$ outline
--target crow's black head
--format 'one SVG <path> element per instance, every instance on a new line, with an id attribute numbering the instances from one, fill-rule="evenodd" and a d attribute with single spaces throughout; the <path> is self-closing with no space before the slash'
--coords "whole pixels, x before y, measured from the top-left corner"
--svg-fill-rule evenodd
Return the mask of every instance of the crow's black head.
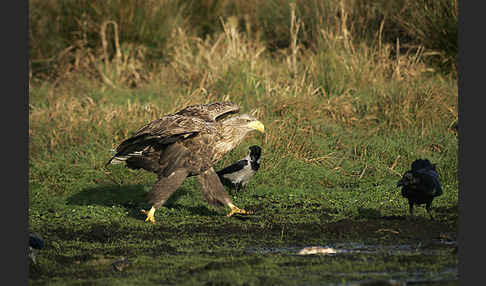
<path id="1" fill-rule="evenodd" d="M 435 166 L 435 164 L 431 164 L 429 160 L 427 159 L 418 159 L 411 163 L 411 169 L 412 171 L 427 170 L 432 170 L 436 171 Z"/>
<path id="2" fill-rule="evenodd" d="M 403 175 L 402 179 L 397 182 L 397 187 L 403 186 L 406 187 L 412 186 L 418 184 L 420 180 L 419 179 L 416 175 L 415 177 L 414 174 L 412 172 L 408 171 Z"/>
<path id="3" fill-rule="evenodd" d="M 250 157 L 252 161 L 258 161 L 260 159 L 261 155 L 261 148 L 259 146 L 255 145 L 254 145 L 250 147 L 249 146 L 250 153 Z"/>
<path id="4" fill-rule="evenodd" d="M 43 239 L 42 239 L 38 236 L 32 233 L 29 233 L 29 246 L 35 249 L 41 249 L 44 247 L 44 243 Z"/>

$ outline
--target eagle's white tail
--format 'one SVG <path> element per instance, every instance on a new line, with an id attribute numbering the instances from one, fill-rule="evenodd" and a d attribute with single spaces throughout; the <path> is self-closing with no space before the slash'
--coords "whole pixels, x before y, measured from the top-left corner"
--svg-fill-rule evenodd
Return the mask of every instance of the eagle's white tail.
<path id="1" fill-rule="evenodd" d="M 140 156 L 142 155 L 142 151 L 136 151 L 123 156 L 115 156 L 110 159 L 109 164 L 119 164 L 123 163 L 129 158 L 135 156 Z M 114 149 L 110 149 L 111 154 L 112 153 L 116 153 L 116 150 Z"/>

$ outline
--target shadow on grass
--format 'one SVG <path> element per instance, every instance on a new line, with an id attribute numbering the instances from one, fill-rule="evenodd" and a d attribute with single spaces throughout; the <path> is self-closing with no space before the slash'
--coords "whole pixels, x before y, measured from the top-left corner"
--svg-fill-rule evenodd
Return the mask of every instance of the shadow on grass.
<path id="1" fill-rule="evenodd" d="M 145 197 L 150 188 L 144 185 L 137 184 L 135 185 L 127 185 L 123 186 L 113 185 L 106 185 L 85 189 L 73 195 L 67 199 L 67 204 L 72 205 L 97 205 L 108 206 L 119 205 L 127 207 L 141 206 L 143 204 L 147 205 Z"/>
<path id="2" fill-rule="evenodd" d="M 130 216 L 134 218 L 140 218 L 144 215 L 140 214 L 140 209 L 148 209 L 151 207 L 146 198 L 147 193 L 151 190 L 152 187 L 147 185 L 136 184 L 134 185 L 126 185 L 122 186 L 116 185 L 105 185 L 92 188 L 88 188 L 73 195 L 67 199 L 67 205 L 99 205 L 108 207 L 115 206 L 122 206 L 128 211 Z M 172 194 L 163 206 L 163 207 L 178 210 L 185 210 L 193 214 L 208 216 L 219 215 L 216 211 L 209 209 L 208 206 L 186 206 L 177 203 L 178 199 L 187 195 L 192 195 L 191 191 L 182 187 L 181 187 Z"/>
<path id="3" fill-rule="evenodd" d="M 369 208 L 365 208 L 359 207 L 358 209 L 358 213 L 359 217 L 369 219 L 380 219 L 382 216 L 380 211 L 375 209 Z"/>
<path id="4" fill-rule="evenodd" d="M 443 213 L 447 213 L 458 214 L 459 210 L 458 204 L 455 204 L 455 205 L 447 207 L 439 207 L 433 208 L 436 212 Z"/>
<path id="5" fill-rule="evenodd" d="M 221 214 L 214 210 L 209 207 L 209 205 L 203 205 L 189 206 L 183 205 L 176 203 L 177 198 L 172 197 L 176 195 L 175 193 L 174 195 L 170 197 L 166 204 L 163 206 L 177 211 L 183 211 L 185 210 L 189 212 L 194 215 L 207 216 L 221 216 Z"/>

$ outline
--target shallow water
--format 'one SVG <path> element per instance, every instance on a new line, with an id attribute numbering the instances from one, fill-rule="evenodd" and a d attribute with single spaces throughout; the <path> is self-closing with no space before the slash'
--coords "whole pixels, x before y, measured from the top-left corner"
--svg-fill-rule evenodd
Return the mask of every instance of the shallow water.
<path id="1" fill-rule="evenodd" d="M 292 246 L 286 247 L 257 247 L 247 248 L 246 251 L 250 253 L 260 254 L 277 253 L 293 255 L 298 253 L 302 249 L 306 247 L 319 246 L 325 248 L 332 248 L 336 250 L 336 254 L 325 254 L 328 255 L 333 255 L 353 253 L 367 253 L 371 254 L 384 253 L 393 255 L 416 254 L 434 254 L 442 248 L 439 246 L 452 247 L 457 246 L 457 241 L 452 241 L 438 240 L 431 246 L 425 246 L 420 244 L 414 245 L 403 244 L 395 245 L 374 245 L 355 242 L 343 243 L 338 243 L 322 245 L 311 245 L 303 247 L 296 247 Z"/>
<path id="2" fill-rule="evenodd" d="M 387 280 L 381 279 L 357 281 L 343 284 L 327 284 L 330 285 L 344 285 L 348 286 L 363 285 L 375 285 L 370 282 L 377 281 L 388 281 L 389 284 L 384 283 L 380 284 L 376 283 L 376 285 L 440 285 L 446 282 L 452 282 L 456 281 L 458 285 L 457 268 L 446 268 L 439 272 L 433 273 L 434 274 L 421 271 L 411 272 L 368 272 L 364 273 L 356 272 L 351 274 L 349 273 L 332 273 L 336 276 L 348 277 L 352 275 L 360 275 L 374 277 L 393 277 Z"/>
<path id="3" fill-rule="evenodd" d="M 248 248 L 247 252 L 254 254 L 278 254 L 315 257 L 320 255 L 333 256 L 337 256 L 353 254 L 386 255 L 400 256 L 413 255 L 437 255 L 445 250 L 452 251 L 457 245 L 457 241 L 443 240 L 439 239 L 428 245 L 423 245 L 419 243 L 415 245 L 402 244 L 392 245 L 388 245 L 366 244 L 358 242 L 334 243 L 323 245 L 312 245 L 301 247 L 296 247 L 292 246 L 286 247 L 256 247 Z M 458 271 L 457 267 L 448 267 L 436 272 L 415 271 L 411 272 L 399 271 L 401 272 L 374 272 L 370 271 L 364 272 L 354 272 L 330 273 L 322 272 L 323 275 L 331 275 L 335 277 L 350 278 L 360 276 L 369 277 L 369 280 L 355 281 L 350 283 L 340 284 L 330 284 L 326 283 L 325 285 L 423 285 L 458 285 Z M 304 247 L 315 247 L 332 248 L 336 253 L 320 254 L 298 254 Z"/>

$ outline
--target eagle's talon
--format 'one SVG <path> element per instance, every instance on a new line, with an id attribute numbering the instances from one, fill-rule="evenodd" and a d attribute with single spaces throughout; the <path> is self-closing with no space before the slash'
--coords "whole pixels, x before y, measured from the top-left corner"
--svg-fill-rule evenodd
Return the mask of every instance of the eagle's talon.
<path id="1" fill-rule="evenodd" d="M 148 217 L 145 220 L 146 222 L 149 221 L 153 224 L 155 224 L 155 216 L 154 218 L 155 208 L 153 207 L 148 211 L 144 210 L 140 210 L 141 213 L 146 215 Z"/>
<path id="2" fill-rule="evenodd" d="M 253 214 L 253 212 L 238 208 L 239 207 L 232 207 L 230 213 L 227 214 L 227 217 L 230 217 L 236 214 L 242 214 L 249 215 Z"/>

